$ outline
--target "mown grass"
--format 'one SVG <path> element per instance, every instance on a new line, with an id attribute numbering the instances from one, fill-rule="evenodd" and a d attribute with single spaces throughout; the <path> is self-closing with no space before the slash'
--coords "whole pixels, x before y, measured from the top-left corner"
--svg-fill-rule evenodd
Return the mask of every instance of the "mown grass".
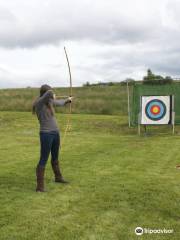
<path id="1" fill-rule="evenodd" d="M 7 240 L 108 240 L 161 239 L 180 239 L 180 172 L 175 169 L 176 163 L 180 162 L 179 146 L 180 142 L 179 132 L 180 128 L 176 128 L 176 135 L 172 136 L 169 128 L 165 128 L 151 131 L 152 135 L 138 137 L 135 129 L 128 129 L 126 117 L 99 115 L 72 115 L 72 128 L 64 142 L 61 155 L 61 163 L 64 175 L 71 183 L 65 186 L 54 183 L 50 164 L 47 165 L 46 178 L 47 193 L 35 193 L 35 168 L 39 155 L 38 123 L 36 119 L 30 113 L 14 112 L 0 112 L 0 222 L 0 240 Z M 140 237 L 135 235 L 134 230 L 137 226 L 149 228 L 161 228 L 174 229 L 174 234 L 168 235 L 144 235 Z M 58 114 L 58 119 L 63 133 L 66 121 L 66 115 Z M 160 134 L 156 135 L 158 130 Z"/>
<path id="2" fill-rule="evenodd" d="M 73 105 L 73 113 L 97 114 L 111 114 L 109 115 L 116 114 L 116 115 L 123 114 L 127 114 L 127 99 L 126 86 L 117 85 L 115 86 L 97 86 L 81 87 L 73 88 L 73 96 L 75 97 Z M 6 111 L 4 110 L 13 111 L 31 111 L 33 99 L 35 99 L 39 94 L 39 89 L 26 88 L 28 89 L 8 89 L 0 90 L 0 111 Z M 69 95 L 69 88 L 58 88 L 54 89 L 55 93 L 60 96 L 65 96 Z M 63 108 L 57 110 L 62 113 L 66 113 L 68 111 Z"/>

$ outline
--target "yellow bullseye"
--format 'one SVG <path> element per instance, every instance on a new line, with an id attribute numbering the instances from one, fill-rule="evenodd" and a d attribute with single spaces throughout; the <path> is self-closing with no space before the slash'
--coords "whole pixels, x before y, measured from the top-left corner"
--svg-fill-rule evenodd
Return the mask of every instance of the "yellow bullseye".
<path id="1" fill-rule="evenodd" d="M 155 114 L 159 112 L 159 108 L 158 107 L 154 107 L 153 109 L 153 113 L 155 113 Z"/>

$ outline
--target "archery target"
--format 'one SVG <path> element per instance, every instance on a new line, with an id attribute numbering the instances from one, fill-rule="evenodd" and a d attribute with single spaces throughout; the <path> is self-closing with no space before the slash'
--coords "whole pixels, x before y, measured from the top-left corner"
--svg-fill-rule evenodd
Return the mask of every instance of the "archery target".
<path id="1" fill-rule="evenodd" d="M 169 96 L 142 96 L 141 99 L 141 124 L 169 124 L 171 119 L 171 97 Z"/>

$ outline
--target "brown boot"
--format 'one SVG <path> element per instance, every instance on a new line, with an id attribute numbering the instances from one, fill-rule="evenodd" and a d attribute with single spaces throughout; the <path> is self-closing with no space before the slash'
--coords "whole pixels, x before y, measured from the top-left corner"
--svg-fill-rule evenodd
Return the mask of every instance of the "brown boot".
<path id="1" fill-rule="evenodd" d="M 44 177 L 45 167 L 38 165 L 37 164 L 36 173 L 37 179 L 37 183 L 36 192 L 45 192 L 44 187 Z"/>
<path id="2" fill-rule="evenodd" d="M 59 161 L 51 161 L 52 168 L 55 176 L 55 182 L 62 183 L 70 183 L 68 181 L 64 180 L 64 178 L 62 176 L 59 165 Z"/>

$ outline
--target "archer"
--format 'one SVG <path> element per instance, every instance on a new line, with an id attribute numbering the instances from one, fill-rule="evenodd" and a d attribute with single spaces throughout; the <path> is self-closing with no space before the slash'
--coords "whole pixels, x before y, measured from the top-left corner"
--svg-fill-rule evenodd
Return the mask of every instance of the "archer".
<path id="1" fill-rule="evenodd" d="M 40 89 L 40 95 L 35 101 L 33 105 L 33 114 L 36 114 L 39 121 L 40 127 L 40 143 L 41 147 L 40 154 L 40 159 L 36 169 L 37 184 L 36 191 L 40 192 L 44 192 L 44 178 L 45 168 L 48 158 L 51 152 L 51 163 L 52 167 L 55 177 L 55 182 L 62 183 L 68 183 L 62 176 L 60 168 L 58 159 L 59 155 L 60 143 L 60 133 L 55 115 L 54 106 L 64 106 L 67 104 L 72 102 L 72 96 L 65 99 L 58 100 L 56 99 L 52 89 L 49 85 L 42 85 Z"/>

